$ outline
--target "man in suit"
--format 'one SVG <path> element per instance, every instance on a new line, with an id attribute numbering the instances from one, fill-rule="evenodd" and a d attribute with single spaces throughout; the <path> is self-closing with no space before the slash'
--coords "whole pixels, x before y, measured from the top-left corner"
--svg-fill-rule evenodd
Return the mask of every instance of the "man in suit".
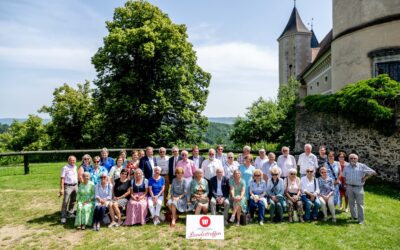
<path id="1" fill-rule="evenodd" d="M 192 148 L 192 156 L 189 157 L 190 160 L 194 161 L 195 164 L 197 169 L 200 169 L 202 165 L 202 164 L 205 159 L 204 157 L 199 155 L 199 148 L 197 145 Z"/>
<path id="2" fill-rule="evenodd" d="M 224 170 L 222 167 L 218 167 L 217 169 L 216 167 L 216 176 L 212 177 L 210 180 L 210 194 L 211 198 L 210 203 L 211 214 L 215 216 L 216 212 L 217 205 L 220 206 L 222 205 L 224 208 L 224 224 L 226 225 L 228 224 L 227 219 L 228 221 L 228 214 L 230 206 L 229 199 L 229 193 L 230 189 L 229 184 L 229 179 L 224 176 Z"/>
<path id="3" fill-rule="evenodd" d="M 147 147 L 146 150 L 146 155 L 140 159 L 139 166 L 139 167 L 143 172 L 146 179 L 148 179 L 153 176 L 153 170 L 156 165 L 157 167 L 157 161 L 155 157 L 153 157 L 153 148 L 151 147 Z"/>
<path id="4" fill-rule="evenodd" d="M 172 156 L 169 158 L 168 167 L 169 172 L 168 173 L 170 183 L 172 183 L 173 178 L 175 178 L 175 171 L 177 162 L 181 160 L 182 158 L 179 153 L 179 148 L 177 147 L 173 147 L 172 150 Z"/>

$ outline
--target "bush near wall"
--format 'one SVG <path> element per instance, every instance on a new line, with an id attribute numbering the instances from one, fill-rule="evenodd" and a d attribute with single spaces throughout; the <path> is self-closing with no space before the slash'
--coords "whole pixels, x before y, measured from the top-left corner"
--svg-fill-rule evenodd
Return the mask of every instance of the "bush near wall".
<path id="1" fill-rule="evenodd" d="M 364 80 L 348 85 L 338 92 L 330 95 L 315 95 L 307 96 L 304 100 L 305 108 L 311 111 L 330 113 L 338 113 L 348 118 L 361 125 L 372 125 L 385 135 L 393 134 L 396 130 L 395 114 L 396 112 L 396 102 L 400 95 L 400 83 L 383 74 L 371 79 Z"/>

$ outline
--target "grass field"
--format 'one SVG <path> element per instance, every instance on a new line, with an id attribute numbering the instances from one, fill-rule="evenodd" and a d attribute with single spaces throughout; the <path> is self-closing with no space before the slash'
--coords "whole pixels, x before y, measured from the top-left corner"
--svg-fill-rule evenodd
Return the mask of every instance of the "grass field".
<path id="1" fill-rule="evenodd" d="M 388 186 L 380 184 L 366 184 L 365 207 L 366 225 L 359 225 L 348 220 L 349 213 L 338 214 L 338 222 L 334 224 L 320 221 L 302 224 L 297 223 L 291 224 L 287 222 L 280 224 L 266 223 L 263 227 L 256 224 L 238 227 L 233 226 L 225 228 L 225 241 L 193 240 L 189 241 L 185 239 L 185 227 L 184 222 L 180 221 L 175 229 L 170 229 L 168 225 L 164 224 L 157 226 L 150 224 L 140 227 L 101 228 L 100 232 L 75 230 L 73 226 L 73 219 L 68 220 L 67 224 L 63 225 L 59 224 L 61 200 L 58 196 L 59 186 L 59 174 L 63 163 L 51 163 L 47 164 L 31 164 L 31 171 L 30 175 L 23 175 L 23 166 L 5 167 L 0 167 L 0 249 L 50 249 L 126 249 L 130 248 L 151 249 L 213 249 L 218 248 L 241 249 L 400 249 L 400 195 L 399 190 L 393 190 Z"/>

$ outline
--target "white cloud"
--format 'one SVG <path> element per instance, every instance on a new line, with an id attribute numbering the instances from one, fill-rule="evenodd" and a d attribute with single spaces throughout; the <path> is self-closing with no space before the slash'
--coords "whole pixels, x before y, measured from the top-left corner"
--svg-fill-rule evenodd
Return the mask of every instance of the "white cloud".
<path id="1" fill-rule="evenodd" d="M 48 69 L 54 69 L 71 70 L 84 72 L 89 71 L 93 71 L 93 67 L 91 64 L 90 59 L 94 52 L 83 48 L 66 48 L 62 47 L 44 48 L 15 47 L 10 47 L 0 46 L 0 62 L 15 64 L 31 68 Z"/>
<path id="2" fill-rule="evenodd" d="M 229 43 L 200 46 L 196 48 L 198 59 L 198 63 L 203 69 L 212 74 L 212 78 L 209 90 L 210 92 L 206 109 L 204 113 L 208 116 L 233 116 L 242 115 L 246 112 L 246 108 L 250 106 L 255 100 L 261 96 L 265 98 L 276 98 L 278 86 L 278 54 L 269 47 L 247 43 L 236 42 Z"/>

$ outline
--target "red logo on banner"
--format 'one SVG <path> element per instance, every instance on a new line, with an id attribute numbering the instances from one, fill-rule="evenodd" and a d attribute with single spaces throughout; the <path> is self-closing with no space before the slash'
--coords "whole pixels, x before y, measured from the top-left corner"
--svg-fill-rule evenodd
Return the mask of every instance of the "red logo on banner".
<path id="1" fill-rule="evenodd" d="M 203 216 L 202 218 L 201 216 L 199 223 L 200 221 L 200 225 L 203 227 L 208 227 L 211 223 L 211 221 L 209 217 L 207 216 Z"/>

